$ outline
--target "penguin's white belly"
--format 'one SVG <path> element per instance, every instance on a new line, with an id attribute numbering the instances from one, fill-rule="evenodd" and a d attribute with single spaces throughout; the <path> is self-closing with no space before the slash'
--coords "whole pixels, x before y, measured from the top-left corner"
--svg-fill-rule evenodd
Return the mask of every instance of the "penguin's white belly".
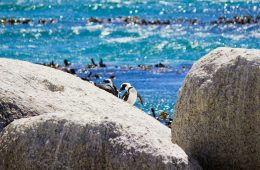
<path id="1" fill-rule="evenodd" d="M 130 89 L 129 92 L 129 96 L 126 102 L 132 105 L 134 105 L 137 99 L 137 91 L 134 89 Z"/>

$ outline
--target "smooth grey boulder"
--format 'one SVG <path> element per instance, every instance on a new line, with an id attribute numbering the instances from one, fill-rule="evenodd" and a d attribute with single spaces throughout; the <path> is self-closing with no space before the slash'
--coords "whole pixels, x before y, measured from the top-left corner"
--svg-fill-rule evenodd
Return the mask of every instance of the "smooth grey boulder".
<path id="1" fill-rule="evenodd" d="M 0 169 L 112 169 L 200 169 L 200 166 L 193 160 L 177 145 L 171 142 L 171 134 L 170 129 L 161 124 L 153 118 L 134 107 L 108 93 L 81 79 L 67 73 L 50 68 L 21 61 L 6 59 L 0 59 L 0 71 L 1 75 L 0 88 L 0 120 L 1 124 L 0 135 Z"/>
<path id="2" fill-rule="evenodd" d="M 175 113 L 174 124 L 172 127 L 172 141 L 182 147 L 186 153 L 197 159 L 204 169 L 260 169 L 260 50 L 225 48 L 217 48 L 195 63 L 186 77 L 180 90 L 175 108 Z"/>

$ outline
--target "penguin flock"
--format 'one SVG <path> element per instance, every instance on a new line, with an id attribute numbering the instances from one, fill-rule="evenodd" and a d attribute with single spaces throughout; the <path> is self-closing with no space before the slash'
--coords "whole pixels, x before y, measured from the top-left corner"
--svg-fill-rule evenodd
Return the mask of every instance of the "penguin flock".
<path id="1" fill-rule="evenodd" d="M 135 88 L 129 83 L 122 83 L 120 87 L 119 92 L 117 89 L 112 80 L 113 79 L 108 78 L 103 81 L 104 84 L 99 84 L 94 86 L 96 86 L 119 98 L 120 98 L 131 105 L 133 105 L 135 104 L 138 99 L 143 106 L 144 102 L 142 98 Z M 172 128 L 171 127 L 173 120 L 169 115 L 168 113 L 164 111 L 160 112 L 159 116 L 156 116 L 155 109 L 153 108 L 151 108 L 151 112 L 153 117 L 161 123 L 170 128 Z M 120 92 L 124 91 L 125 91 L 123 95 L 120 95 Z"/>
<path id="2" fill-rule="evenodd" d="M 114 77 L 115 79 L 115 75 L 111 75 L 107 78 L 102 81 L 103 82 L 98 84 L 95 82 L 91 80 L 102 79 L 101 75 L 92 73 L 91 69 L 102 68 L 106 67 L 108 66 L 104 63 L 102 59 L 101 58 L 98 64 L 97 65 L 93 58 L 92 57 L 90 64 L 86 65 L 87 70 L 84 70 L 83 73 L 84 76 L 82 76 L 78 73 L 82 72 L 80 70 L 75 68 L 68 59 L 64 59 L 63 64 L 64 65 L 60 65 L 52 61 L 49 63 L 35 63 L 46 66 L 63 71 L 76 76 L 80 77 L 82 80 L 87 81 L 92 84 L 101 89 L 115 96 L 116 97 L 121 99 L 131 105 L 134 105 L 138 100 L 142 106 L 143 104 L 144 106 L 144 102 L 141 96 L 137 91 L 135 87 L 132 86 L 129 82 L 125 82 L 121 84 L 119 88 L 118 89 L 114 83 L 113 82 Z M 170 128 L 172 123 L 172 120 L 167 112 L 163 111 L 158 114 L 155 113 L 155 109 L 153 107 L 151 110 L 151 116 L 166 126 Z M 144 66 L 146 65 L 139 65 L 136 67 L 129 66 L 127 67 L 122 67 L 122 69 L 134 69 L 134 68 L 143 70 L 148 71 L 154 69 L 152 68 L 159 69 L 169 69 L 170 67 L 164 64 L 160 63 L 157 63 L 159 64 Z M 187 70 L 186 66 L 181 70 Z M 116 68 L 118 67 L 117 65 Z"/>
<path id="3" fill-rule="evenodd" d="M 131 105 L 134 105 L 138 99 L 143 106 L 144 103 L 142 97 L 140 95 L 134 87 L 129 83 L 122 83 L 119 90 L 117 90 L 117 89 L 112 80 L 113 79 L 108 78 L 103 81 L 104 84 L 93 84 L 96 86 L 103 90 L 104 90 L 119 98 L 120 98 Z M 119 94 L 122 92 L 124 91 L 124 94 L 122 95 Z"/>
<path id="4" fill-rule="evenodd" d="M 101 77 L 100 76 L 96 74 L 94 75 L 93 76 L 91 70 L 88 75 L 85 77 L 81 77 L 81 79 L 89 82 L 93 84 L 97 87 L 119 98 L 120 98 L 131 105 L 134 105 L 138 99 L 142 105 L 144 104 L 143 100 L 139 93 L 137 91 L 131 84 L 126 82 L 121 84 L 119 91 L 112 80 L 115 76 L 111 76 L 108 78 L 103 80 L 103 83 L 99 84 L 97 84 L 94 82 L 89 80 L 89 78 L 94 78 L 98 79 Z M 46 64 L 46 63 L 40 64 L 42 65 L 61 70 L 62 71 L 75 75 L 76 74 L 76 70 L 72 68 L 70 68 L 71 64 L 67 59 L 64 59 L 64 67 L 61 66 L 57 64 L 52 61 L 51 62 Z M 106 67 L 106 66 L 101 58 L 98 65 L 96 64 L 93 58 L 91 60 L 91 64 L 88 64 L 86 67 L 90 69 L 93 68 L 99 67 L 100 68 Z M 122 92 L 124 91 L 124 94 L 122 95 L 119 94 Z M 41 63 L 36 63 L 39 64 Z"/>
<path id="5" fill-rule="evenodd" d="M 131 105 L 133 105 L 135 104 L 138 99 L 143 106 L 144 104 L 144 102 L 142 98 L 135 88 L 129 83 L 122 83 L 119 90 L 117 90 L 117 89 L 112 80 L 113 79 L 108 78 L 103 81 L 104 84 L 99 84 L 94 86 L 96 86 L 119 98 L 120 98 Z M 156 116 L 155 109 L 153 108 L 151 108 L 151 112 L 153 117 L 160 122 L 166 126 L 170 128 L 171 128 L 172 123 L 173 119 L 171 118 L 170 117 L 168 113 L 164 111 L 160 112 L 159 116 Z M 124 91 L 125 91 L 123 95 L 120 95 L 120 92 Z"/>

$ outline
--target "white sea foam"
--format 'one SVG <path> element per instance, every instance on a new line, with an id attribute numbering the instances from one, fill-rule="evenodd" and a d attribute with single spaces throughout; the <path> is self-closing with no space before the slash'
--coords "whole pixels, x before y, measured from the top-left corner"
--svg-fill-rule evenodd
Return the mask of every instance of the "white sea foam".
<path id="1" fill-rule="evenodd" d="M 81 34 L 80 33 L 80 29 L 83 27 L 79 26 L 74 26 L 76 27 L 72 27 L 73 34 L 74 33 L 77 35 Z"/>
<path id="2" fill-rule="evenodd" d="M 22 29 L 24 28 L 20 29 L 20 33 L 40 33 L 45 31 L 42 29 L 37 28 L 27 29 Z"/>
<path id="3" fill-rule="evenodd" d="M 37 46 L 33 45 L 29 45 L 26 47 L 31 48 L 37 48 Z"/>
<path id="4" fill-rule="evenodd" d="M 125 30 L 129 33 L 137 33 L 140 37 L 147 38 L 150 36 L 155 35 L 153 34 L 157 34 L 156 33 L 157 26 L 154 26 L 148 27 L 144 29 L 143 27 L 134 25 L 135 26 L 127 26 L 127 30 Z"/>
<path id="5" fill-rule="evenodd" d="M 183 27 L 180 27 L 175 25 L 174 27 L 168 26 L 161 28 L 159 34 L 161 38 L 171 38 L 176 36 L 185 35 L 187 34 L 187 30 L 186 32 Z"/>
<path id="6" fill-rule="evenodd" d="M 168 44 L 168 41 L 162 41 L 162 42 L 154 47 L 156 49 L 160 51 L 162 51 L 164 47 Z"/>
<path id="7" fill-rule="evenodd" d="M 75 33 L 77 35 L 79 35 L 81 30 L 87 30 L 91 32 L 93 32 L 101 29 L 104 27 L 101 25 L 88 25 L 86 26 L 77 26 L 71 27 L 71 28 L 74 34 Z"/>
<path id="8" fill-rule="evenodd" d="M 227 34 L 222 34 L 223 37 L 231 39 L 237 41 L 241 39 L 245 38 L 245 35 L 241 34 L 240 35 L 236 35 L 232 34 L 233 35 Z"/>
<path id="9" fill-rule="evenodd" d="M 159 0 L 159 4 L 161 4 L 167 6 L 173 6 L 174 4 L 174 2 L 160 1 Z"/>
<path id="10" fill-rule="evenodd" d="M 10 47 L 6 45 L 2 45 L 1 44 L 0 49 L 8 49 Z"/>
<path id="11" fill-rule="evenodd" d="M 42 35 L 40 33 L 36 33 L 35 35 L 34 33 L 34 37 L 37 39 Z"/>
<path id="12" fill-rule="evenodd" d="M 260 32 L 252 32 L 251 35 L 252 38 L 256 38 L 260 39 Z M 259 41 L 258 43 L 260 44 Z"/>
<path id="13" fill-rule="evenodd" d="M 213 34 L 204 32 L 198 32 L 193 34 L 195 35 L 202 38 L 213 36 Z"/>
<path id="14" fill-rule="evenodd" d="M 106 2 L 119 3 L 121 3 L 121 0 L 106 0 Z"/>
<path id="15" fill-rule="evenodd" d="M 86 28 L 88 30 L 91 32 L 93 32 L 99 30 L 103 28 L 103 25 L 87 25 Z"/>
<path id="16" fill-rule="evenodd" d="M 106 28 L 104 29 L 103 29 L 100 35 L 100 38 L 103 38 L 107 36 L 111 33 L 111 29 Z"/>
<path id="17" fill-rule="evenodd" d="M 114 38 L 108 39 L 106 41 L 110 43 L 122 43 L 135 42 L 140 40 L 144 38 L 145 37 L 122 37 L 118 38 Z"/>

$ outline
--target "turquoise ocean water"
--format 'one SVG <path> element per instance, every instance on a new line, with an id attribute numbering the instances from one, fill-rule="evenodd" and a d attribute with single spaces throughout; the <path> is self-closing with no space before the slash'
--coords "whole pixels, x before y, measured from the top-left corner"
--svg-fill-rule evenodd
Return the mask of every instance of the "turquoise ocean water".
<path id="1" fill-rule="evenodd" d="M 209 22 L 216 21 L 220 17 L 232 18 L 236 16 L 251 16 L 260 20 L 260 0 L 178 0 L 172 1 L 160 0 L 72 0 L 0 0 L 0 18 L 15 19 L 27 18 L 31 20 L 30 24 L 0 24 L 0 57 L 13 58 L 38 63 L 54 61 L 61 64 L 66 57 L 73 63 L 72 67 L 79 68 L 78 75 L 84 75 L 85 65 L 90 63 L 90 59 L 94 58 L 97 62 L 101 57 L 109 67 L 100 69 L 93 69 L 92 73 L 99 74 L 103 77 L 94 81 L 98 82 L 110 75 L 116 75 L 115 83 L 118 87 L 122 82 L 127 81 L 134 85 L 146 102 L 142 109 L 147 112 L 153 107 L 159 112 L 164 110 L 172 114 L 178 91 L 187 72 L 194 62 L 213 49 L 223 46 L 260 49 L 260 22 L 248 24 L 213 24 Z M 149 25 L 125 24 L 120 22 L 104 23 L 98 24 L 87 22 L 90 17 L 101 19 L 116 18 L 120 16 L 135 16 L 148 20 L 173 20 L 180 19 L 184 20 L 195 19 L 200 22 L 192 24 L 186 22 L 174 23 L 167 25 Z M 140 64 L 156 64 L 161 62 L 171 67 L 165 70 L 154 69 L 147 71 L 125 68 L 126 65 L 133 66 Z M 37 22 L 42 19 L 54 19 L 54 23 L 41 24 Z"/>

